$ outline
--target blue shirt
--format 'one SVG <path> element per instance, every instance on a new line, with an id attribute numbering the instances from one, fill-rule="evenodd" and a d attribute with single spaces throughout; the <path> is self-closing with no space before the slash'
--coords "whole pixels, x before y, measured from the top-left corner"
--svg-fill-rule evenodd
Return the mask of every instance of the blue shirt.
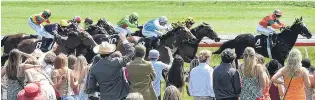
<path id="1" fill-rule="evenodd" d="M 209 64 L 204 63 L 200 63 L 197 67 L 193 68 L 190 73 L 189 88 L 189 92 L 191 96 L 208 96 L 215 97 L 214 91 L 213 88 L 213 80 L 212 76 L 213 72 L 213 68 L 208 65 Z"/>
<path id="2" fill-rule="evenodd" d="M 160 96 L 160 82 L 162 78 L 162 73 L 163 69 L 168 69 L 166 70 L 170 69 L 171 65 L 168 65 L 160 61 L 152 61 L 152 65 L 156 74 L 155 78 L 156 77 L 153 83 L 154 91 L 155 89 L 156 96 Z"/>
<path id="3" fill-rule="evenodd" d="M 153 31 L 157 30 L 157 28 L 154 23 L 155 19 L 153 19 L 151 20 L 145 24 L 143 28 L 148 31 Z"/>

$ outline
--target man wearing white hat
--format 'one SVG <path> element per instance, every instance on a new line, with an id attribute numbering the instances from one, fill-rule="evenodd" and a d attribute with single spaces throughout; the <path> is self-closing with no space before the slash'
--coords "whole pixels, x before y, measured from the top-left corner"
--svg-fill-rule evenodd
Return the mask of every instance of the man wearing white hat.
<path id="1" fill-rule="evenodd" d="M 124 74 L 122 68 L 124 66 L 132 59 L 135 53 L 134 52 L 135 48 L 127 41 L 125 36 L 120 33 L 120 39 L 122 40 L 124 48 L 125 48 L 125 55 L 122 56 L 124 57 L 116 57 L 114 58 L 110 56 L 116 50 L 116 46 L 114 44 L 110 44 L 107 42 L 103 42 L 99 45 L 93 48 L 93 52 L 100 54 L 101 58 L 96 64 L 91 67 L 89 78 L 88 76 L 87 91 L 90 93 L 96 91 L 96 90 L 100 90 L 100 99 L 103 100 L 119 100 L 123 99 L 128 95 L 129 91 L 129 86 L 127 82 L 126 82 L 124 78 Z M 99 89 L 97 87 L 97 82 L 99 85 Z"/>

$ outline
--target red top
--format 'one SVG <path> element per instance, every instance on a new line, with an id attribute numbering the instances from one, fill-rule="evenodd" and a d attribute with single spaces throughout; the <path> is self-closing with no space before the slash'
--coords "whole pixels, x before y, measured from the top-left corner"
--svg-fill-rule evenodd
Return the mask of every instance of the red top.
<path id="1" fill-rule="evenodd" d="M 266 26 L 270 26 L 275 29 L 280 29 L 278 28 L 283 27 L 286 25 L 284 24 L 277 19 L 274 15 L 275 14 L 271 14 L 267 16 L 266 17 L 258 23 L 260 24 L 260 25 L 266 28 L 268 27 Z"/>

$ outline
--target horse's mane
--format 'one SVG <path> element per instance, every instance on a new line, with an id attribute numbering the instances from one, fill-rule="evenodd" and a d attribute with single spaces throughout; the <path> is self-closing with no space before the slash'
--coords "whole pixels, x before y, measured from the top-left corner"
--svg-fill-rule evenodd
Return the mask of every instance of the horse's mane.
<path id="1" fill-rule="evenodd" d="M 302 21 L 299 19 L 297 17 L 291 26 L 288 25 L 287 27 L 289 28 L 286 28 L 282 31 L 281 32 L 279 35 L 283 33 L 285 33 L 290 32 L 292 28 L 296 25 L 301 23 Z"/>
<path id="2" fill-rule="evenodd" d="M 176 32 L 177 31 L 181 28 L 184 28 L 181 26 L 176 28 L 175 28 L 172 30 L 168 32 L 160 38 L 162 39 L 160 40 L 163 40 L 169 37 L 174 35 Z"/>

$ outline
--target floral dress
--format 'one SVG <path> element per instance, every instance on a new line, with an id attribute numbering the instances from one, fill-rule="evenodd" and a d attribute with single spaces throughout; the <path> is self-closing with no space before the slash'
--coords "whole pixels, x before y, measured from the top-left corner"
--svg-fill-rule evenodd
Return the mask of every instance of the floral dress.
<path id="1" fill-rule="evenodd" d="M 25 85 L 24 80 L 26 78 L 19 78 L 16 80 L 14 80 L 7 78 L 6 83 L 7 87 L 6 92 L 7 90 L 7 100 L 17 100 L 17 96 L 18 92 L 22 90 L 23 89 L 22 85 L 23 86 Z"/>
<path id="2" fill-rule="evenodd" d="M 241 100 L 256 100 L 257 97 L 259 97 L 263 96 L 263 94 L 259 84 L 260 84 L 259 81 L 259 79 L 255 77 L 243 77 L 242 83 L 242 87 L 240 96 Z"/>

